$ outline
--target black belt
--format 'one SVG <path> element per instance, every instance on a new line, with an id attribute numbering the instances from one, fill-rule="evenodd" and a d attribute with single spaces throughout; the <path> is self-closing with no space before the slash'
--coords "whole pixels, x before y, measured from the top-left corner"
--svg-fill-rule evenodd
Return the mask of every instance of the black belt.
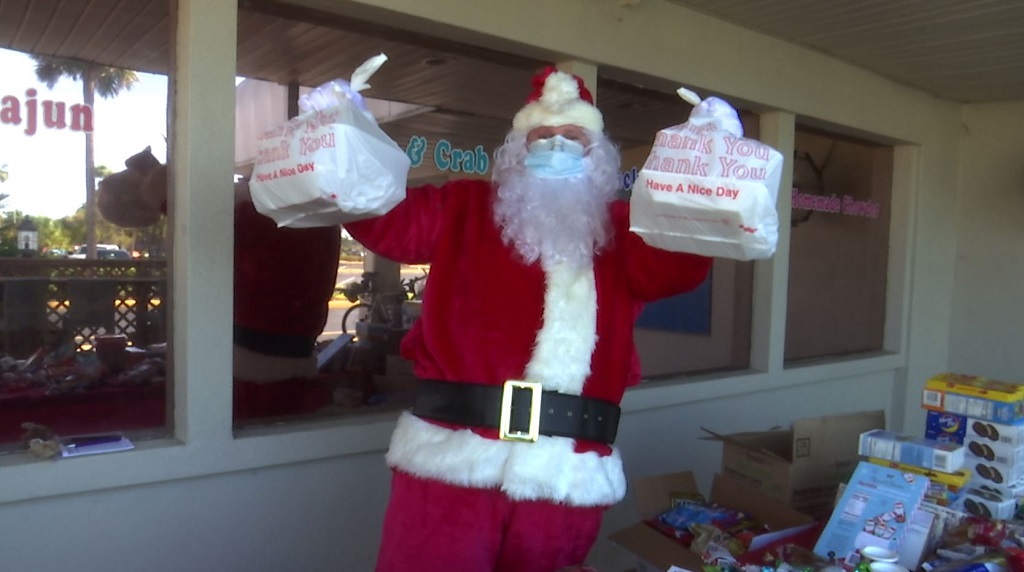
<path id="1" fill-rule="evenodd" d="M 294 334 L 278 334 L 261 331 L 235 323 L 233 331 L 233 340 L 235 344 L 258 353 L 281 357 L 289 357 L 304 358 L 312 356 L 314 347 L 316 343 L 316 336 L 310 336 Z"/>
<path id="2" fill-rule="evenodd" d="M 502 386 L 420 379 L 418 383 L 413 413 L 422 418 L 465 426 L 499 429 L 499 439 L 517 441 L 536 441 L 538 435 L 558 436 L 610 444 L 615 442 L 621 409 L 612 403 L 591 398 L 543 390 L 537 382 L 508 381 Z M 534 405 L 538 400 L 540 405 L 535 410 Z"/>

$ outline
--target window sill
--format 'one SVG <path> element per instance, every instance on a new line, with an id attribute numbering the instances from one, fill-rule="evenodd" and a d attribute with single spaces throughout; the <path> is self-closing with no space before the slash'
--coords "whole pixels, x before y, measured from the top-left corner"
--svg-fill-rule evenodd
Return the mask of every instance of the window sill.
<path id="1" fill-rule="evenodd" d="M 386 450 L 398 414 L 394 412 L 346 420 L 340 419 L 242 430 L 237 436 L 225 435 L 222 439 L 206 438 L 186 443 L 173 439 L 138 441 L 134 450 L 70 458 L 36 459 L 21 453 L 0 456 L 0 474 L 5 486 L 0 489 L 0 504 L 64 495 L 85 493 L 283 465 Z"/>
<path id="2" fill-rule="evenodd" d="M 185 443 L 172 439 L 141 441 L 130 451 L 64 459 L 34 459 L 22 454 L 0 455 L 0 474 L 5 485 L 0 490 L 0 504 L 73 494 L 77 494 L 291 464 L 386 450 L 398 413 L 393 411 L 358 417 L 250 428 L 218 438 L 201 438 Z M 896 353 L 825 361 L 772 373 L 750 371 L 721 373 L 690 377 L 683 376 L 645 383 L 626 392 L 622 405 L 624 414 L 745 394 L 893 370 L 903 366 L 903 358 Z"/>

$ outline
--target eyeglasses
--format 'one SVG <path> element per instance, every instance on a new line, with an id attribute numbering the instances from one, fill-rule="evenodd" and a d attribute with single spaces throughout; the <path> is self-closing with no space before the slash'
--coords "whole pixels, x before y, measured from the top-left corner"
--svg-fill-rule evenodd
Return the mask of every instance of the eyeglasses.
<path id="1" fill-rule="evenodd" d="M 582 157 L 585 152 L 585 148 L 581 143 L 566 138 L 560 135 L 556 135 L 552 137 L 536 140 L 529 144 L 528 150 L 535 153 L 551 151 L 562 151 L 573 155 Z"/>

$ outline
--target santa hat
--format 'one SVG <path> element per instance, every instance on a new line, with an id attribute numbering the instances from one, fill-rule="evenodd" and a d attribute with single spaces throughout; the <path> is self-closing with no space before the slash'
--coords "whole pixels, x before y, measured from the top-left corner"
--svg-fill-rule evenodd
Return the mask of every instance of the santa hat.
<path id="1" fill-rule="evenodd" d="M 603 115 L 593 104 L 593 97 L 584 85 L 583 80 L 577 76 L 560 71 L 550 66 L 534 77 L 532 81 L 533 91 L 527 100 L 527 104 L 513 117 L 513 130 L 524 133 L 541 126 L 576 125 L 595 132 L 603 132 L 604 128 Z"/>

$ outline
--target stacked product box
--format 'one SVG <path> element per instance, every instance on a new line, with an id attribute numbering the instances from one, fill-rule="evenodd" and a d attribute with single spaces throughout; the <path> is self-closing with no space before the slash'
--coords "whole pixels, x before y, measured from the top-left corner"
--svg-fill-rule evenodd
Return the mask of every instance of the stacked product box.
<path id="1" fill-rule="evenodd" d="M 953 506 L 964 493 L 971 476 L 964 468 L 965 460 L 965 450 L 962 445 L 951 441 L 910 436 L 887 430 L 873 430 L 861 434 L 858 445 L 858 453 L 873 463 L 911 473 L 928 477 L 930 483 L 925 496 L 925 501 L 942 506 Z"/>
<path id="2" fill-rule="evenodd" d="M 966 468 L 972 473 L 972 479 L 963 496 L 954 507 L 976 515 L 1002 519 L 1013 518 L 1017 511 L 1017 506 L 1024 496 L 1024 384 L 1012 383 L 975 376 L 945 373 L 926 380 L 921 404 L 928 412 L 925 437 L 962 444 L 965 450 Z"/>
<path id="3" fill-rule="evenodd" d="M 929 481 L 929 486 L 925 496 L 926 502 L 945 507 L 953 506 L 967 490 L 971 477 L 971 473 L 967 468 L 951 473 L 929 470 L 921 467 L 875 458 L 866 459 L 872 463 L 907 472 L 927 477 Z"/>

